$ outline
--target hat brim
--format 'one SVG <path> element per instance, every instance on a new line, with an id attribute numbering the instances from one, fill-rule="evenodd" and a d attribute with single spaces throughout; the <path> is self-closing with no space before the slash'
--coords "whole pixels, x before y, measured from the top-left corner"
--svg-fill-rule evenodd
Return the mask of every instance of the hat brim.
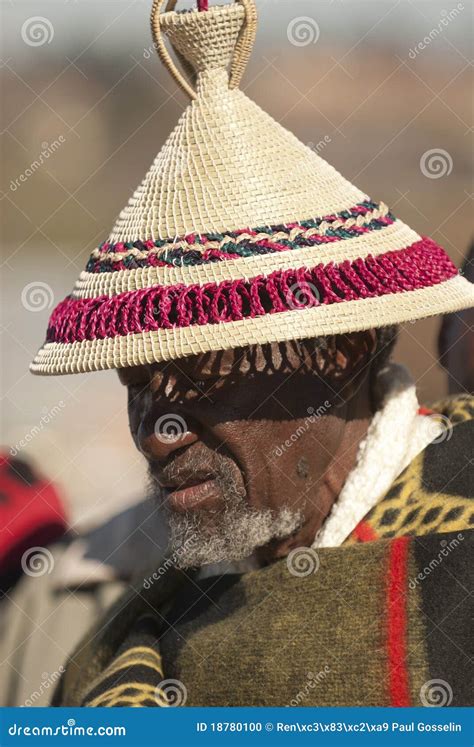
<path id="1" fill-rule="evenodd" d="M 346 333 L 415 321 L 431 316 L 459 311 L 474 305 L 474 285 L 459 275 L 430 287 L 344 302 L 298 309 L 235 321 L 156 330 L 102 339 L 78 341 L 70 343 L 48 342 L 40 349 L 31 366 L 32 373 L 44 375 L 71 374 L 142 365 L 173 360 L 208 352 L 244 347 L 250 345 L 277 342 Z"/>

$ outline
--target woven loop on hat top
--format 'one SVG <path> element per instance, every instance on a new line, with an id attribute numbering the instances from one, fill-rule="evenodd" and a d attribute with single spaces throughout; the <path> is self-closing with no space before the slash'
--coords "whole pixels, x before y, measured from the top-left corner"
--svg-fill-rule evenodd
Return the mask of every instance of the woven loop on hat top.
<path id="1" fill-rule="evenodd" d="M 238 0 L 232 5 L 217 6 L 209 8 L 208 2 L 198 1 L 198 12 L 174 12 L 178 0 L 167 0 L 165 13 L 161 12 L 166 0 L 154 0 L 151 15 L 151 27 L 154 44 L 161 61 L 181 88 L 193 99 L 198 96 L 194 85 L 197 76 L 206 71 L 220 69 L 229 69 L 228 80 L 228 88 L 238 88 L 254 44 L 257 26 L 257 13 L 254 0 Z M 164 42 L 163 33 L 167 35 L 185 74 L 178 69 Z"/>

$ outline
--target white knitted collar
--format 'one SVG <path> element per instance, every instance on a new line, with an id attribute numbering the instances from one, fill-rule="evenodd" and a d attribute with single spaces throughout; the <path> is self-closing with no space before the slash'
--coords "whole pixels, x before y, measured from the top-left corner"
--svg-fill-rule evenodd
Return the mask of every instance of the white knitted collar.
<path id="1" fill-rule="evenodd" d="M 439 420 L 418 414 L 419 406 L 413 381 L 405 368 L 391 363 L 380 372 L 377 384 L 382 394 L 382 406 L 373 417 L 365 439 L 360 443 L 355 466 L 348 476 L 339 496 L 324 524 L 316 536 L 312 548 L 339 546 L 351 533 L 368 512 L 378 503 L 400 473 L 443 429 Z"/>

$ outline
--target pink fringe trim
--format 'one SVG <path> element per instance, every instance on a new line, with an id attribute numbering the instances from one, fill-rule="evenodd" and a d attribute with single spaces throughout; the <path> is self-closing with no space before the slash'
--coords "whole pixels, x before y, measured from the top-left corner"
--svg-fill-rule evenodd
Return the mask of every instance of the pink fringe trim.
<path id="1" fill-rule="evenodd" d="M 432 240 L 424 238 L 407 248 L 340 264 L 318 265 L 312 269 L 302 268 L 275 272 L 267 276 L 258 276 L 249 280 L 239 280 L 205 284 L 157 286 L 136 291 L 125 292 L 113 297 L 104 296 L 84 299 L 67 298 L 56 307 L 51 316 L 46 341 L 63 343 L 116 337 L 163 329 L 235 321 L 273 313 L 415 290 L 435 285 L 457 275 L 457 269 L 443 250 Z"/>

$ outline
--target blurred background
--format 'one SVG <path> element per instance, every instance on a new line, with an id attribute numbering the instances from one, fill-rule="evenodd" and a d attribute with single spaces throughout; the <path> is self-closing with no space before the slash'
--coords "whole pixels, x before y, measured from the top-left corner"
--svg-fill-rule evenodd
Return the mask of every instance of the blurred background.
<path id="1" fill-rule="evenodd" d="M 153 51 L 148 25 L 151 0 L 2 0 L 3 36 L 0 74 L 4 105 L 2 109 L 2 438 L 6 453 L 30 459 L 57 484 L 74 528 L 87 528 L 144 496 L 144 466 L 128 434 L 125 393 L 114 372 L 49 379 L 30 376 L 27 366 L 42 341 L 51 307 L 69 293 L 91 250 L 106 238 L 117 216 L 187 104 Z M 382 200 L 420 234 L 430 233 L 460 266 L 472 237 L 472 80 L 470 62 L 472 39 L 472 3 L 440 0 L 257 0 L 260 22 L 257 44 L 242 86 L 251 97 L 375 200 Z M 429 320 L 405 326 L 395 356 L 413 370 L 422 402 L 429 402 L 447 393 L 446 376 L 437 361 L 436 341 L 440 320 Z"/>

